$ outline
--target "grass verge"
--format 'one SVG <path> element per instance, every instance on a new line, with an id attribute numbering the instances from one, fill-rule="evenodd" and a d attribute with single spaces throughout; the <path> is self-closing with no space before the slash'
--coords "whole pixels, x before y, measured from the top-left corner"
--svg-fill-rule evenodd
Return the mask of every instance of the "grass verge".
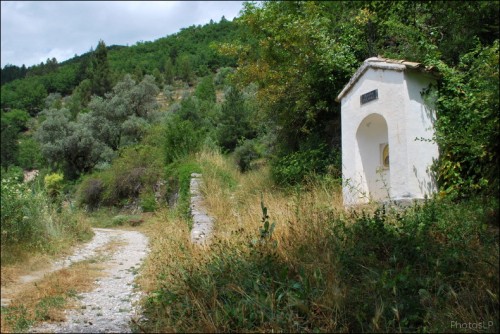
<path id="1" fill-rule="evenodd" d="M 431 201 L 402 210 L 383 207 L 348 212 L 342 208 L 340 185 L 336 180 L 326 178 L 313 180 L 305 187 L 279 189 L 274 187 L 265 168 L 241 175 L 227 158 L 212 152 L 203 152 L 196 157 L 202 169 L 206 204 L 216 221 L 216 235 L 209 248 L 194 247 L 189 242 L 189 231 L 182 217 L 163 212 L 158 214 L 155 223 L 151 224 L 151 253 L 146 263 L 143 278 L 148 295 L 143 302 L 147 321 L 140 325 L 151 332 L 441 332 L 475 331 L 480 332 L 497 332 L 499 328 L 499 277 L 498 198 L 476 198 L 461 202 Z"/>

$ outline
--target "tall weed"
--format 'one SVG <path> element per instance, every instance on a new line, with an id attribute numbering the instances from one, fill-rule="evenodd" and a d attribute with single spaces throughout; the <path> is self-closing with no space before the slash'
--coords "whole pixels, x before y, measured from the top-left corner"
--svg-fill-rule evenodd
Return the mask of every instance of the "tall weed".
<path id="1" fill-rule="evenodd" d="M 1 181 L 1 230 L 2 252 L 2 264 L 16 260 L 16 256 L 12 256 L 11 251 L 18 252 L 20 248 L 29 251 L 37 251 L 45 253 L 55 253 L 62 248 L 68 245 L 71 241 L 88 239 L 92 233 L 89 225 L 82 216 L 68 205 L 62 206 L 58 203 L 53 203 L 52 197 L 48 195 L 40 185 L 35 182 L 29 184 L 21 182 L 6 174 Z"/>

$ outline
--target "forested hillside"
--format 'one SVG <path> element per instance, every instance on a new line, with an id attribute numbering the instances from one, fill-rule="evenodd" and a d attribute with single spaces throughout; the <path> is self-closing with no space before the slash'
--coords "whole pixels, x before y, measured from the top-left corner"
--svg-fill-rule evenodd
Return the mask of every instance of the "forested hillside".
<path id="1" fill-rule="evenodd" d="M 128 211 L 155 213 L 153 253 L 145 275 L 149 294 L 143 303 L 149 321 L 141 325 L 151 331 L 324 331 L 329 332 L 460 331 L 449 326 L 450 321 L 492 324 L 485 331 L 498 331 L 498 310 L 499 74 L 499 2 L 353 1 L 276 1 L 245 4 L 239 19 L 190 27 L 155 41 L 142 41 L 132 46 L 107 46 L 103 40 L 87 53 L 60 63 L 54 58 L 33 67 L 6 66 L 1 72 L 2 264 L 20 249 L 57 253 L 59 240 L 85 240 L 90 232 L 82 217 Z M 436 140 L 441 158 L 432 166 L 440 192 L 420 206 L 396 213 L 383 206 L 364 212 L 344 212 L 338 202 L 341 182 L 340 104 L 334 100 L 365 59 L 376 56 L 419 62 L 435 69 L 439 81 L 427 92 L 437 98 Z M 184 245 L 185 230 L 189 230 L 188 201 L 189 175 L 194 171 L 209 175 L 206 192 L 217 198 L 208 200 L 222 235 L 233 235 L 233 241 L 222 238 L 207 256 Z M 38 177 L 30 183 L 23 182 L 23 171 L 40 170 Z M 270 220 L 264 203 L 253 203 L 262 193 L 269 201 Z"/>

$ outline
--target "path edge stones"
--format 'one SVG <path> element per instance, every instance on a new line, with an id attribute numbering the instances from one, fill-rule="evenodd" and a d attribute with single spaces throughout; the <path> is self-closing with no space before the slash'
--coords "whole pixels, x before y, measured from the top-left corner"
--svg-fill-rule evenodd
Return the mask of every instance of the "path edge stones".
<path id="1" fill-rule="evenodd" d="M 190 212 L 193 222 L 193 226 L 191 232 L 191 243 L 198 245 L 208 245 L 213 232 L 214 219 L 208 215 L 208 213 L 203 203 L 203 196 L 200 191 L 203 182 L 202 178 L 202 174 L 192 172 L 190 182 Z"/>

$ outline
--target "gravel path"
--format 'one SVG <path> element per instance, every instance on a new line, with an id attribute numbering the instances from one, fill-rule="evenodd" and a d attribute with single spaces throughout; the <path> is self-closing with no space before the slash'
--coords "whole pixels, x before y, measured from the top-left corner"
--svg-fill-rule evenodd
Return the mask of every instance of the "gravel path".
<path id="1" fill-rule="evenodd" d="M 134 277 L 148 251 L 148 240 L 142 233 L 135 231 L 100 229 L 96 228 L 93 240 L 63 262 L 56 265 L 68 265 L 72 262 L 79 261 L 95 255 L 96 249 L 111 241 L 118 241 L 120 245 L 103 264 L 105 268 L 105 276 L 97 280 L 96 287 L 93 291 L 78 295 L 81 305 L 79 309 L 66 310 L 66 321 L 59 323 L 44 323 L 37 327 L 31 328 L 30 332 L 35 333 L 127 333 L 131 333 L 130 320 L 138 316 L 138 310 L 135 304 L 141 298 L 141 293 L 134 288 Z"/>

